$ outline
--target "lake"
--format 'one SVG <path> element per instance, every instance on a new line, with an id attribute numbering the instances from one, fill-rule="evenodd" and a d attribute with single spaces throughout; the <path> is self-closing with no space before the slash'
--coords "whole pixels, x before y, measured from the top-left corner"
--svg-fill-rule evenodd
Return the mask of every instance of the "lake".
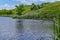
<path id="1" fill-rule="evenodd" d="M 54 37 L 54 22 L 49 20 L 41 20 L 27 19 L 15 19 L 8 17 L 0 17 L 0 40 L 55 40 Z"/>

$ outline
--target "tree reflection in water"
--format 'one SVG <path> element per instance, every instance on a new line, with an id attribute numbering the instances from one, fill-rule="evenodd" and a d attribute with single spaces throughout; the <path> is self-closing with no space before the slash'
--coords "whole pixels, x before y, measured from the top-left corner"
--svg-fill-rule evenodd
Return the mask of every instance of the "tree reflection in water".
<path id="1" fill-rule="evenodd" d="M 18 19 L 16 23 L 17 33 L 22 33 L 23 31 L 23 27 L 24 29 L 23 24 L 23 20 L 22 19 Z"/>

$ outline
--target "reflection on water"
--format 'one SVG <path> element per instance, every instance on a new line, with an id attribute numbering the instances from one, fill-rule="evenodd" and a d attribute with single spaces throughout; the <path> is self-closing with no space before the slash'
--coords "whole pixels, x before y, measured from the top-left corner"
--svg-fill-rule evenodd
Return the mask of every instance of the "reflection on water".
<path id="1" fill-rule="evenodd" d="M 22 28 L 24 28 L 23 24 L 23 20 L 19 19 L 17 19 L 16 24 L 16 26 L 17 32 L 22 33 L 24 29 Z"/>
<path id="2" fill-rule="evenodd" d="M 53 21 L 52 21 L 44 20 L 46 21 L 42 20 L 38 20 L 28 19 L 14 19 L 6 17 L 0 17 L 0 40 L 54 40 L 54 26 L 53 28 L 54 24 Z"/>

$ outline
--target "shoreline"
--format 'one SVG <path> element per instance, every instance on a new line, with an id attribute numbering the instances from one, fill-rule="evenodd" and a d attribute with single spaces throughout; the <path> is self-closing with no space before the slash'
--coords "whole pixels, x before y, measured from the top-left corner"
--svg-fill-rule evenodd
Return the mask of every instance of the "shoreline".
<path id="1" fill-rule="evenodd" d="M 24 18 L 18 17 L 14 16 L 16 17 L 10 16 L 0 16 L 1 17 L 9 17 L 15 19 L 28 19 L 39 20 L 46 20 L 55 21 L 53 19 L 43 18 L 26 18 L 22 17 Z"/>

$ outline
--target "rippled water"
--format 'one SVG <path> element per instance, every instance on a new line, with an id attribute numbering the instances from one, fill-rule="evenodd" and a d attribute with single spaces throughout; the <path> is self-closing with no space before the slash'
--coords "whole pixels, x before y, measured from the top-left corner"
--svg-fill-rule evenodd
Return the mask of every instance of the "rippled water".
<path id="1" fill-rule="evenodd" d="M 7 17 L 0 17 L 0 40 L 54 40 L 54 25 L 53 21 L 45 20 L 40 20 L 26 19 L 14 19 Z"/>

